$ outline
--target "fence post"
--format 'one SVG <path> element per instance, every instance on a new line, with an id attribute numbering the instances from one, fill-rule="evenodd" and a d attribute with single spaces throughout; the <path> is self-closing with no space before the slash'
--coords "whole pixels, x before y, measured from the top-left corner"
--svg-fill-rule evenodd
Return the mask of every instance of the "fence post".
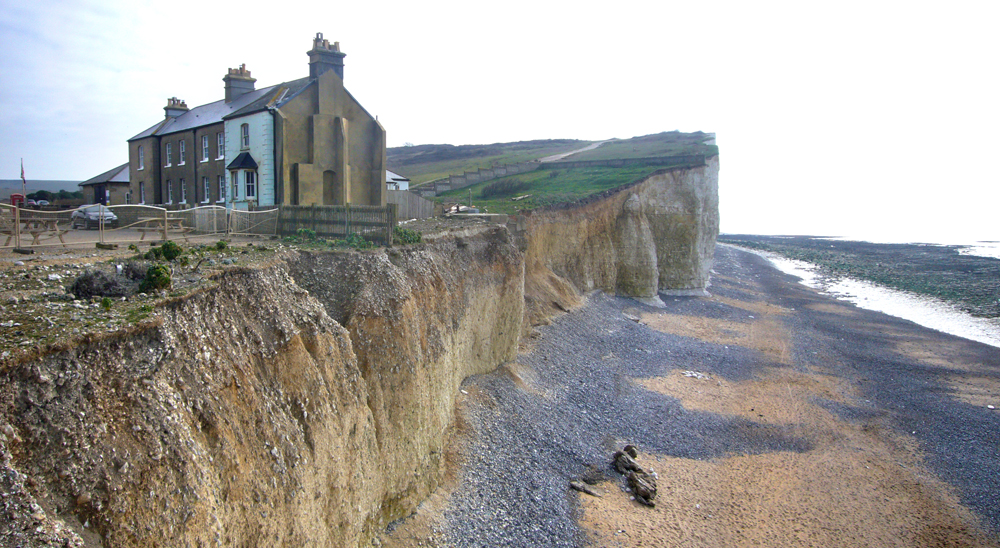
<path id="1" fill-rule="evenodd" d="M 393 239 L 394 237 L 394 229 L 397 224 L 398 210 L 398 204 L 387 204 L 389 207 L 387 214 L 387 238 L 388 246 L 391 247 L 394 243 Z"/>
<path id="2" fill-rule="evenodd" d="M 167 211 L 164 207 L 163 214 L 163 222 L 162 231 L 163 241 L 166 242 L 167 240 L 167 230 L 168 216 Z"/>
<path id="3" fill-rule="evenodd" d="M 351 217 L 352 213 L 351 211 L 350 202 L 346 203 L 345 218 L 345 239 L 349 237 L 351 233 Z"/>
<path id="4" fill-rule="evenodd" d="M 14 229 L 15 233 L 15 245 L 17 249 L 21 249 L 21 238 L 20 233 L 21 233 L 20 210 L 20 205 L 16 203 L 14 207 L 15 227 Z"/>

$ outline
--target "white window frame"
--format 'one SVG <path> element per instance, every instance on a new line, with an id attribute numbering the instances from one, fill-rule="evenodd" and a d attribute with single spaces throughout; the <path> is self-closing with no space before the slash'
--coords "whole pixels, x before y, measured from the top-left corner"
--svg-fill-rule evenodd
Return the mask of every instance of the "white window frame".
<path id="1" fill-rule="evenodd" d="M 187 204 L 187 191 L 185 182 L 184 178 L 179 179 L 180 193 L 180 200 L 179 204 Z"/>
<path id="2" fill-rule="evenodd" d="M 127 205 L 131 205 L 132 198 L 132 194 L 131 190 L 127 190 L 125 193 L 125 204 Z"/>
<path id="3" fill-rule="evenodd" d="M 210 180 L 208 176 L 203 176 L 204 200 L 203 198 L 202 203 L 210 203 Z"/>
<path id="4" fill-rule="evenodd" d="M 209 161 L 210 154 L 209 141 L 207 135 L 202 135 L 202 162 L 206 162 Z"/>
<path id="5" fill-rule="evenodd" d="M 186 141 L 182 139 L 179 142 L 179 160 L 178 165 L 185 165 L 186 161 Z"/>
<path id="6" fill-rule="evenodd" d="M 167 190 L 167 204 L 172 204 L 173 202 L 172 182 L 168 179 L 166 182 Z"/>
<path id="7" fill-rule="evenodd" d="M 165 145 L 165 154 L 166 160 L 165 167 L 169 167 L 173 164 L 171 163 L 172 149 L 172 143 L 168 142 Z"/>
<path id="8" fill-rule="evenodd" d="M 219 198 L 216 203 L 224 203 L 226 200 L 226 179 L 225 175 L 218 175 L 219 194 Z"/>
<path id="9" fill-rule="evenodd" d="M 217 160 L 223 160 L 225 157 L 225 140 L 223 132 L 217 132 Z"/>
<path id="10" fill-rule="evenodd" d="M 241 125 L 241 149 L 249 149 L 250 145 L 250 141 L 249 124 L 245 123 Z"/>
<path id="11" fill-rule="evenodd" d="M 248 200 L 257 198 L 257 172 L 250 170 L 244 170 L 245 198 Z"/>
<path id="12" fill-rule="evenodd" d="M 144 170 L 144 149 L 143 145 L 138 145 L 137 149 L 138 165 L 138 170 Z"/>

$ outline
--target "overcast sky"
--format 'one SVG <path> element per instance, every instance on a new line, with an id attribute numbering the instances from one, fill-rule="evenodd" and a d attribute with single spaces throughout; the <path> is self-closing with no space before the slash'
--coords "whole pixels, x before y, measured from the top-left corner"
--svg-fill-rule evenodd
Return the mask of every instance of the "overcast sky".
<path id="1" fill-rule="evenodd" d="M 1000 239 L 1000 180 L 995 160 L 1000 146 L 1000 62 L 1000 2 L 903 2 L 699 2 L 521 2 L 255 2 L 128 1 L 0 1 L 0 179 L 18 179 L 22 156 L 28 179 L 84 180 L 127 161 L 126 140 L 162 119 L 167 97 L 177 96 L 193 106 L 222 99 L 225 69 L 245 63 L 261 88 L 308 75 L 307 51 L 316 32 L 342 44 L 347 88 L 386 127 L 390 146 L 431 143 L 476 144 L 546 138 L 606 139 L 630 137 L 670 130 L 717 132 L 721 153 L 720 195 L 723 232 L 818 234 L 911 240 Z"/>

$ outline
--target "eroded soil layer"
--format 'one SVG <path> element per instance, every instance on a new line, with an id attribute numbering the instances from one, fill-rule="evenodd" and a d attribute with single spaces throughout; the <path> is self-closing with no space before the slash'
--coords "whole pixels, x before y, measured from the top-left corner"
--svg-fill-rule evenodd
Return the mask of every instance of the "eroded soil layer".
<path id="1" fill-rule="evenodd" d="M 667 309 L 648 308 L 634 301 L 594 293 L 585 305 L 545 326 L 512 366 L 467 380 L 460 404 L 469 434 L 460 451 L 463 462 L 450 501 L 421 507 L 413 519 L 423 530 L 402 523 L 385 541 L 390 546 L 771 546 L 997 546 L 1000 529 L 1000 453 L 995 440 L 1000 427 L 1000 393 L 1000 358 L 994 349 L 824 297 L 774 270 L 759 257 L 729 247 L 717 250 L 711 298 L 664 298 Z M 652 510 L 631 500 L 621 476 L 611 471 L 610 456 L 626 442 L 639 446 L 639 463 L 657 473 L 660 492 Z M 590 481 L 603 496 L 593 497 L 568 489 L 570 480 Z"/>

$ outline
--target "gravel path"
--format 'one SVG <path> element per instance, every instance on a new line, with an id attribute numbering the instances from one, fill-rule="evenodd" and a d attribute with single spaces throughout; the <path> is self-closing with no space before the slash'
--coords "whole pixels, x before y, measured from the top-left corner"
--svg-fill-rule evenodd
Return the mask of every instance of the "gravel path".
<path id="1" fill-rule="evenodd" d="M 994 545 L 1000 529 L 1000 454 L 996 441 L 1000 412 L 987 410 L 984 398 L 1000 398 L 1000 356 L 990 347 L 924 329 L 914 324 L 833 301 L 799 285 L 750 253 L 719 247 L 711 298 L 665 298 L 666 311 L 600 293 L 591 294 L 585 306 L 555 320 L 511 366 L 466 381 L 459 403 L 470 428 L 455 489 L 443 511 L 438 536 L 423 539 L 424 545 L 468 547 L 609 545 L 608 536 L 580 524 L 595 512 L 587 497 L 567 488 L 571 480 L 603 481 L 604 500 L 622 499 L 621 514 L 648 512 L 627 499 L 624 481 L 609 466 L 611 454 L 627 442 L 637 445 L 641 455 L 688 468 L 718 467 L 697 500 L 716 501 L 716 514 L 678 525 L 655 520 L 677 521 L 687 488 L 661 472 L 659 506 L 636 526 L 648 528 L 646 540 L 614 540 L 620 546 L 673 545 L 663 539 L 674 534 L 687 545 L 770 545 L 793 546 L 830 542 L 863 546 L 890 535 L 897 545 Z M 699 408 L 681 395 L 646 389 L 637 379 L 663 378 L 686 369 L 710 374 L 711 380 L 688 396 L 726 389 L 715 402 L 726 411 Z M 765 396 L 761 381 L 777 373 L 800 376 L 799 384 L 823 383 L 828 389 Z M 787 496 L 802 508 L 744 508 L 743 499 L 791 488 L 786 483 L 805 484 Z M 794 468 L 775 475 L 773 457 L 819 463 L 819 471 Z M 841 477 L 821 470 L 845 463 L 859 474 Z M 768 420 L 762 409 L 783 410 L 795 420 Z M 681 330 L 654 329 L 656 322 L 672 318 Z M 780 310 L 766 319 L 772 332 L 765 330 L 760 310 Z M 718 485 L 729 485 L 722 495 L 707 493 Z M 884 521 L 870 518 L 874 507 Z M 880 476 L 864 475 L 876 467 Z M 746 340 L 731 334 L 743 330 Z"/>

